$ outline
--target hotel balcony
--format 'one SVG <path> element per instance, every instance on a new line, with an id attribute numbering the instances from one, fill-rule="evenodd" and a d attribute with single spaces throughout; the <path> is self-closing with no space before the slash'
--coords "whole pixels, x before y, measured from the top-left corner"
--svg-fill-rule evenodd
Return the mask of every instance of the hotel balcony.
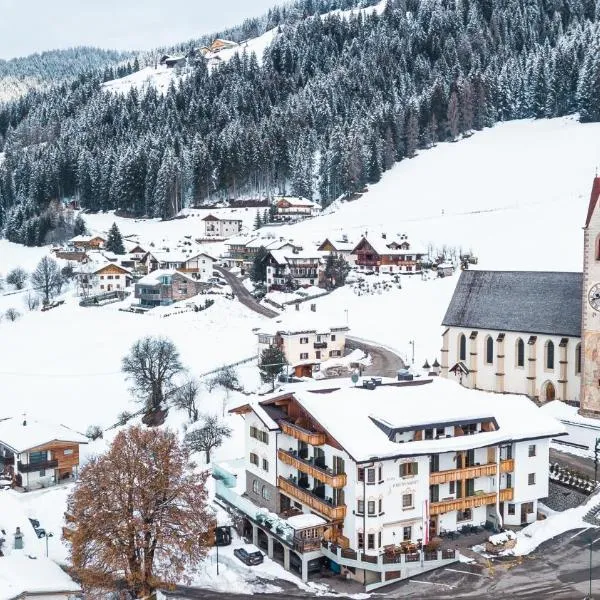
<path id="1" fill-rule="evenodd" d="M 293 467 L 299 471 L 319 480 L 333 488 L 338 489 L 343 488 L 347 482 L 347 478 L 345 473 L 338 474 L 334 474 L 331 469 L 324 468 L 300 457 L 291 452 L 280 449 L 278 451 L 278 458 L 284 463 Z"/>
<path id="2" fill-rule="evenodd" d="M 324 433 L 319 433 L 308 430 L 298 425 L 285 421 L 281 421 L 281 428 L 283 433 L 305 443 L 315 446 L 325 445 L 326 441 L 326 437 Z"/>
<path id="3" fill-rule="evenodd" d="M 486 493 L 477 494 L 463 498 L 444 500 L 437 502 L 430 503 L 430 514 L 435 515 L 459 510 L 463 510 L 496 503 L 496 492 Z M 500 490 L 499 501 L 510 501 L 513 499 L 514 491 L 512 487 Z"/>
<path id="4" fill-rule="evenodd" d="M 278 479 L 278 486 L 282 492 L 286 493 L 294 499 L 306 505 L 312 510 L 333 521 L 342 520 L 346 517 L 346 506 L 342 505 L 336 506 L 331 504 L 324 499 L 299 486 L 292 481 L 280 475 Z"/>
<path id="5" fill-rule="evenodd" d="M 430 473 L 430 485 L 443 484 L 451 481 L 455 481 L 465 479 L 471 479 L 488 476 L 494 476 L 497 472 L 497 464 L 495 462 L 487 464 L 471 466 L 460 469 L 456 469 L 441 471 Z M 505 473 L 514 471 L 514 459 L 500 461 L 500 472 Z"/>

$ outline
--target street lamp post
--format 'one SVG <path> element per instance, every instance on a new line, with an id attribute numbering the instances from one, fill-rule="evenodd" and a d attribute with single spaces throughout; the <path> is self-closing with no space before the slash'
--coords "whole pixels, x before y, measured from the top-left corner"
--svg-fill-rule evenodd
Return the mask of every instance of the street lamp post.
<path id="1" fill-rule="evenodd" d="M 46 543 L 46 556 L 48 557 L 49 555 L 48 538 L 53 537 L 53 534 L 48 532 L 44 532 L 44 535 Z"/>
<path id="2" fill-rule="evenodd" d="M 598 478 L 598 462 L 600 451 L 600 438 L 597 438 L 595 443 L 594 458 L 594 487 L 596 486 Z"/>
<path id="3" fill-rule="evenodd" d="M 412 359 L 411 364 L 415 365 L 414 364 L 414 357 L 415 351 L 414 346 L 415 348 L 415 342 L 414 340 L 410 340 L 409 343 L 412 347 Z"/>
<path id="4" fill-rule="evenodd" d="M 216 562 L 217 570 L 216 568 L 217 576 L 219 576 L 219 545 L 217 537 L 217 529 L 215 526 L 215 536 L 216 556 Z"/>

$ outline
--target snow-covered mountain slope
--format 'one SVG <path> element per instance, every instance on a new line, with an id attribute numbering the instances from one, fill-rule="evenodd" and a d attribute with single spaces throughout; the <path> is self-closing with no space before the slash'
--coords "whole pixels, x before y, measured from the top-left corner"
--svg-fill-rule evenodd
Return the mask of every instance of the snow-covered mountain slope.
<path id="1" fill-rule="evenodd" d="M 145 67 L 136 72 L 124 77 L 109 81 L 102 84 L 104 90 L 115 93 L 126 94 L 133 88 L 142 91 L 151 86 L 155 87 L 160 94 L 165 93 L 172 81 L 175 82 L 181 75 L 173 69 L 168 69 L 166 66 L 160 65 L 156 67 Z"/>
<path id="2" fill-rule="evenodd" d="M 410 237 L 439 247 L 443 244 L 472 248 L 479 257 L 481 268 L 501 269 L 580 270 L 582 257 L 581 232 L 593 177 L 600 162 L 600 124 L 579 124 L 574 117 L 548 120 L 506 122 L 485 130 L 459 142 L 441 144 L 395 166 L 359 200 L 340 204 L 323 216 L 292 226 L 277 228 L 282 234 L 300 238 L 320 239 L 343 231 L 357 238 L 365 231 L 407 232 Z"/>

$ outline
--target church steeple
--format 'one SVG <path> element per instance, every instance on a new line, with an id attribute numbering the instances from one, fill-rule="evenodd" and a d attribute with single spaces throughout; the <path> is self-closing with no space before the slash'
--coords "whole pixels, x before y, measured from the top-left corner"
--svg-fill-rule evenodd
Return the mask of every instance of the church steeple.
<path id="1" fill-rule="evenodd" d="M 600 207 L 599 203 L 600 195 L 600 176 L 594 178 L 584 230 L 584 255 L 582 297 L 582 368 L 580 402 L 581 406 L 579 412 L 585 416 L 600 418 Z"/>

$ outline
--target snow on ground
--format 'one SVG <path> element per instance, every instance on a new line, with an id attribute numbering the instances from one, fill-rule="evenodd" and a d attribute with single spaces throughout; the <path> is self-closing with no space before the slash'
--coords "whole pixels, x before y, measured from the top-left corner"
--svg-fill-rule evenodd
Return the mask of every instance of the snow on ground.
<path id="1" fill-rule="evenodd" d="M 139 91 L 144 91 L 149 87 L 154 87 L 159 93 L 164 94 L 168 89 L 171 83 L 176 84 L 179 79 L 185 76 L 180 74 L 176 69 L 170 69 L 163 65 L 159 65 L 156 67 L 149 66 L 127 76 L 103 83 L 102 86 L 108 92 L 126 95 L 134 88 Z"/>
<path id="2" fill-rule="evenodd" d="M 425 245 L 430 241 L 437 247 L 447 244 L 473 250 L 479 256 L 481 269 L 582 270 L 582 228 L 598 159 L 599 124 L 579 124 L 574 117 L 547 120 L 525 120 L 502 123 L 455 143 L 443 143 L 395 166 L 360 199 L 340 204 L 339 210 L 296 224 L 278 228 L 281 235 L 318 240 L 344 232 L 353 240 L 368 230 L 369 234 L 407 232 L 410 239 Z"/>
<path id="3" fill-rule="evenodd" d="M 590 509 L 589 500 L 588 503 L 581 505 L 581 506 L 552 514 L 543 520 L 532 523 L 517 533 L 517 542 L 514 548 L 506 552 L 507 554 L 522 555 L 528 554 L 535 550 L 539 545 L 548 540 L 569 530 L 590 528 L 589 524 L 583 521 L 583 517 Z M 598 500 L 597 496 L 591 496 L 595 499 L 596 503 Z"/>
<path id="4" fill-rule="evenodd" d="M 473 250 L 480 260 L 476 268 L 507 270 L 555 270 L 580 271 L 582 267 L 582 229 L 598 157 L 599 124 L 581 125 L 573 117 L 548 120 L 507 122 L 485 130 L 457 143 L 444 143 L 394 167 L 359 200 L 339 204 L 337 211 L 292 225 L 279 227 L 279 232 L 286 237 L 317 242 L 346 233 L 351 241 L 367 231 L 370 236 L 406 232 L 415 245 L 425 248 L 429 242 L 439 249 L 445 244 Z M 415 363 L 438 357 L 441 344 L 441 323 L 458 278 L 458 272 L 453 277 L 423 281 L 416 277 L 402 276 L 402 289 L 357 297 L 353 286 L 347 286 L 315 301 L 318 310 L 327 314 L 347 309 L 351 334 L 382 343 L 400 351 L 403 356 L 412 358 L 411 340 L 415 340 Z"/>
<path id="5" fill-rule="evenodd" d="M 277 28 L 269 30 L 257 38 L 253 38 L 243 42 L 238 46 L 234 48 L 224 49 L 215 54 L 211 53 L 207 55 L 207 58 L 217 57 L 223 62 L 227 62 L 237 54 L 241 55 L 245 51 L 248 55 L 252 53 L 255 54 L 259 64 L 261 64 L 265 50 L 269 47 L 277 35 Z"/>
<path id="6" fill-rule="evenodd" d="M 74 298 L 68 298 L 66 304 L 49 311 L 28 313 L 15 323 L 1 322 L 0 329 L 4 349 L 0 371 L 0 396 L 11 400 L 3 405 L 1 417 L 12 416 L 17 406 L 19 414 L 26 411 L 34 418 L 53 422 L 57 420 L 79 431 L 85 431 L 90 424 L 98 424 L 104 427 L 112 425 L 121 411 L 136 411 L 138 406 L 133 402 L 121 370 L 121 360 L 136 340 L 147 335 L 168 336 L 179 349 L 183 363 L 194 376 L 256 354 L 256 341 L 251 329 L 264 319 L 237 303 L 220 297 L 215 297 L 215 305 L 202 312 L 189 312 L 167 318 L 158 318 L 152 314 L 135 314 L 118 311 L 119 303 L 99 308 L 81 308 Z"/>
<path id="7" fill-rule="evenodd" d="M 41 258 L 48 253 L 48 247 L 27 247 L 10 242 L 4 239 L 0 239 L 0 277 L 5 278 L 7 273 L 15 267 L 20 266 L 29 272 L 33 271 Z M 10 290 L 6 290 L 0 291 L 0 295 Z"/>
<path id="8" fill-rule="evenodd" d="M 329 12 L 322 15 L 321 18 L 326 18 L 330 16 L 340 16 L 346 19 L 357 16 L 360 14 L 364 17 L 375 13 L 381 15 L 384 11 L 388 0 L 381 0 L 378 4 L 364 8 L 357 8 L 343 11 L 340 8 Z"/>

